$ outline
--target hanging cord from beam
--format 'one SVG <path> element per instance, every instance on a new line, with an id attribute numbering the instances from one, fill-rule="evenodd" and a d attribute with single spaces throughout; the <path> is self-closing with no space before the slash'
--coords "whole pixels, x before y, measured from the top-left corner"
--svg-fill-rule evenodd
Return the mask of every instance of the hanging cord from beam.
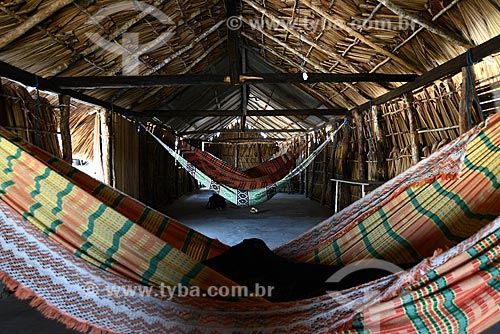
<path id="1" fill-rule="evenodd" d="M 300 0 L 296 0 L 297 8 L 297 23 L 299 35 L 299 39 L 300 51 L 302 55 L 302 59 L 301 68 L 303 75 L 303 79 L 306 80 L 308 78 L 306 69 L 305 68 L 306 58 L 305 54 L 303 50 L 302 31 L 300 24 Z"/>
<path id="2" fill-rule="evenodd" d="M 39 133 L 39 128 L 40 108 L 40 100 L 39 83 L 38 76 L 35 76 L 36 99 L 35 116 L 35 144 L 36 146 L 40 146 Z"/>
<path id="3" fill-rule="evenodd" d="M 466 92 L 466 109 L 467 115 L 468 129 L 472 128 L 471 127 L 471 111 L 469 106 L 470 96 L 471 94 L 473 100 L 477 105 L 480 111 L 481 118 L 484 122 L 485 117 L 483 109 L 478 99 L 476 91 L 475 84 L 472 78 L 472 74 L 471 67 L 477 63 L 473 61 L 471 50 L 470 48 L 466 53 L 467 67 L 467 72 L 468 78 L 466 82 L 467 83 Z"/>

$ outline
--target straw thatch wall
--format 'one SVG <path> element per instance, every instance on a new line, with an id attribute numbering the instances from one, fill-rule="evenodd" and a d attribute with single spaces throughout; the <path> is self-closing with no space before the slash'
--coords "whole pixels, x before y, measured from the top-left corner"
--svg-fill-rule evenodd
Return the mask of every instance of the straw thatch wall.
<path id="1" fill-rule="evenodd" d="M 56 156 L 61 157 L 61 150 L 58 138 L 59 111 L 57 107 L 52 106 L 48 100 L 41 95 L 38 99 L 35 91 L 31 93 L 24 87 L 6 80 L 0 80 L 0 125 L 5 127 L 12 131 L 25 140 L 31 143 L 39 142 L 39 146 Z"/>
<path id="2" fill-rule="evenodd" d="M 174 160 L 163 148 L 142 132 L 138 131 L 137 124 L 114 113 L 111 123 L 110 113 L 96 107 L 87 105 L 73 99 L 71 103 L 70 126 L 74 157 L 93 162 L 97 170 L 94 176 L 114 186 L 118 189 L 150 205 L 159 207 L 198 187 L 184 171 L 174 164 Z M 25 140 L 35 144 L 36 91 L 29 92 L 25 87 L 7 80 L 2 80 L 0 87 L 0 125 L 12 130 Z M 38 135 L 40 147 L 61 158 L 60 142 L 58 138 L 59 124 L 59 108 L 57 95 L 40 92 L 39 104 Z"/>
<path id="3" fill-rule="evenodd" d="M 307 183 L 301 189 L 312 198 L 333 208 L 335 191 L 331 178 L 374 181 L 390 179 L 412 166 L 410 128 L 408 115 L 409 109 L 408 103 L 402 99 L 397 99 L 383 105 L 374 107 L 371 113 L 363 113 L 363 132 L 364 138 L 362 155 L 365 160 L 366 176 L 360 177 L 359 165 L 358 136 L 355 120 L 351 119 L 350 126 L 340 131 L 333 142 L 319 155 L 311 168 L 299 180 Z M 458 137 L 459 133 L 458 124 L 461 99 L 462 74 L 458 74 L 450 78 L 444 79 L 414 93 L 412 104 L 417 112 L 417 128 L 420 147 L 419 155 L 422 160 L 447 143 Z M 485 116 L 495 112 L 500 112 L 500 55 L 488 59 L 474 66 L 476 77 L 476 92 Z M 340 209 L 355 201 L 361 196 L 360 187 L 355 186 L 341 185 Z M 475 103 L 471 115 L 471 126 L 478 124 L 483 116 Z M 377 140 L 374 123 L 378 121 L 385 140 L 381 142 Z M 311 151 L 317 145 L 310 135 Z M 380 165 L 376 162 L 383 155 L 384 159 Z M 324 138 L 321 132 L 317 137 Z M 376 168 L 383 168 L 381 172 Z"/>
<path id="4" fill-rule="evenodd" d="M 205 150 L 234 166 L 243 169 L 248 169 L 270 159 L 277 151 L 277 145 L 272 142 L 265 142 L 262 136 L 257 133 L 224 134 L 224 133 L 217 137 L 216 137 L 214 142 L 205 144 Z"/>

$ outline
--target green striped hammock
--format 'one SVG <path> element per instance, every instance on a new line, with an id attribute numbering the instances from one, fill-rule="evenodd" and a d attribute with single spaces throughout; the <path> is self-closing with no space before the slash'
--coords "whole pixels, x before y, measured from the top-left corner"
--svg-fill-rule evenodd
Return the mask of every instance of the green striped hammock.
<path id="1" fill-rule="evenodd" d="M 377 258 L 395 263 L 419 262 L 414 268 L 356 288 L 296 302 L 270 303 L 260 299 L 221 300 L 205 297 L 182 297 L 167 298 L 109 293 L 113 288 L 143 284 L 154 287 L 157 293 L 163 285 L 174 286 L 180 283 L 207 291 L 213 286 L 230 286 L 234 283 L 199 262 L 222 253 L 228 246 L 208 238 L 98 182 L 57 159 L 1 130 L 0 149 L 0 278 L 22 298 L 33 298 L 33 303 L 47 316 L 56 318 L 76 329 L 115 333 L 343 333 L 375 332 L 394 333 L 467 333 L 478 332 L 500 321 L 500 204 L 500 115 L 495 115 L 420 163 L 306 233 L 275 250 L 279 255 L 296 261 L 346 265 L 362 259 Z"/>
<path id="2" fill-rule="evenodd" d="M 294 168 L 287 173 L 284 177 L 270 185 L 263 188 L 251 189 L 238 189 L 222 183 L 218 182 L 209 176 L 203 171 L 190 162 L 183 156 L 170 147 L 159 138 L 149 129 L 143 125 L 142 126 L 169 154 L 183 167 L 185 171 L 198 181 L 198 182 L 237 206 L 254 206 L 269 200 L 288 184 L 291 180 L 302 172 L 308 167 L 327 145 L 330 141 L 330 136 L 302 161 Z M 331 136 L 335 136 L 345 123 L 342 123 L 334 132 Z"/>

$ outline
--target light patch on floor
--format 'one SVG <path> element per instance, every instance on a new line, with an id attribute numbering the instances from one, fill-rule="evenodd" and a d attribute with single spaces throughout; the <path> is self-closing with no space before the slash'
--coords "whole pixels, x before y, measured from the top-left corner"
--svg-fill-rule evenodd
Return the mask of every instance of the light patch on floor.
<path id="1" fill-rule="evenodd" d="M 164 213 L 192 228 L 212 238 L 216 238 L 229 245 L 234 245 L 246 238 L 259 238 L 264 240 L 271 249 L 293 239 L 316 225 L 333 214 L 333 210 L 322 206 L 317 202 L 297 194 L 278 194 L 270 200 L 255 207 L 259 212 L 251 213 L 251 207 L 240 207 L 230 204 L 223 210 L 206 209 L 205 206 L 212 192 L 208 191 L 201 191 L 196 194 L 187 195 L 170 205 L 161 209 Z"/>

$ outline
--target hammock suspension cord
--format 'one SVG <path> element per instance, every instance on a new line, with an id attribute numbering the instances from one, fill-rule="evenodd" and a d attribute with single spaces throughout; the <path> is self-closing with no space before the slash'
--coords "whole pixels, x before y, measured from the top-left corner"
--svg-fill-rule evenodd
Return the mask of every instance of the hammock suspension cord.
<path id="1" fill-rule="evenodd" d="M 466 66 L 468 77 L 466 83 L 466 97 L 465 95 L 466 103 L 466 111 L 467 115 L 468 129 L 470 129 L 472 124 L 471 119 L 471 111 L 469 106 L 469 102 L 472 94 L 472 100 L 476 103 L 478 107 L 480 112 L 481 120 L 485 121 L 485 117 L 483 109 L 478 99 L 476 91 L 475 84 L 472 78 L 472 74 L 471 67 L 475 65 L 475 63 L 473 60 L 470 48 L 466 53 L 467 67 Z"/>
<path id="2" fill-rule="evenodd" d="M 39 130 L 39 125 L 40 105 L 40 100 L 39 85 L 38 76 L 35 76 L 36 99 L 35 116 L 35 145 L 40 147 Z"/>

